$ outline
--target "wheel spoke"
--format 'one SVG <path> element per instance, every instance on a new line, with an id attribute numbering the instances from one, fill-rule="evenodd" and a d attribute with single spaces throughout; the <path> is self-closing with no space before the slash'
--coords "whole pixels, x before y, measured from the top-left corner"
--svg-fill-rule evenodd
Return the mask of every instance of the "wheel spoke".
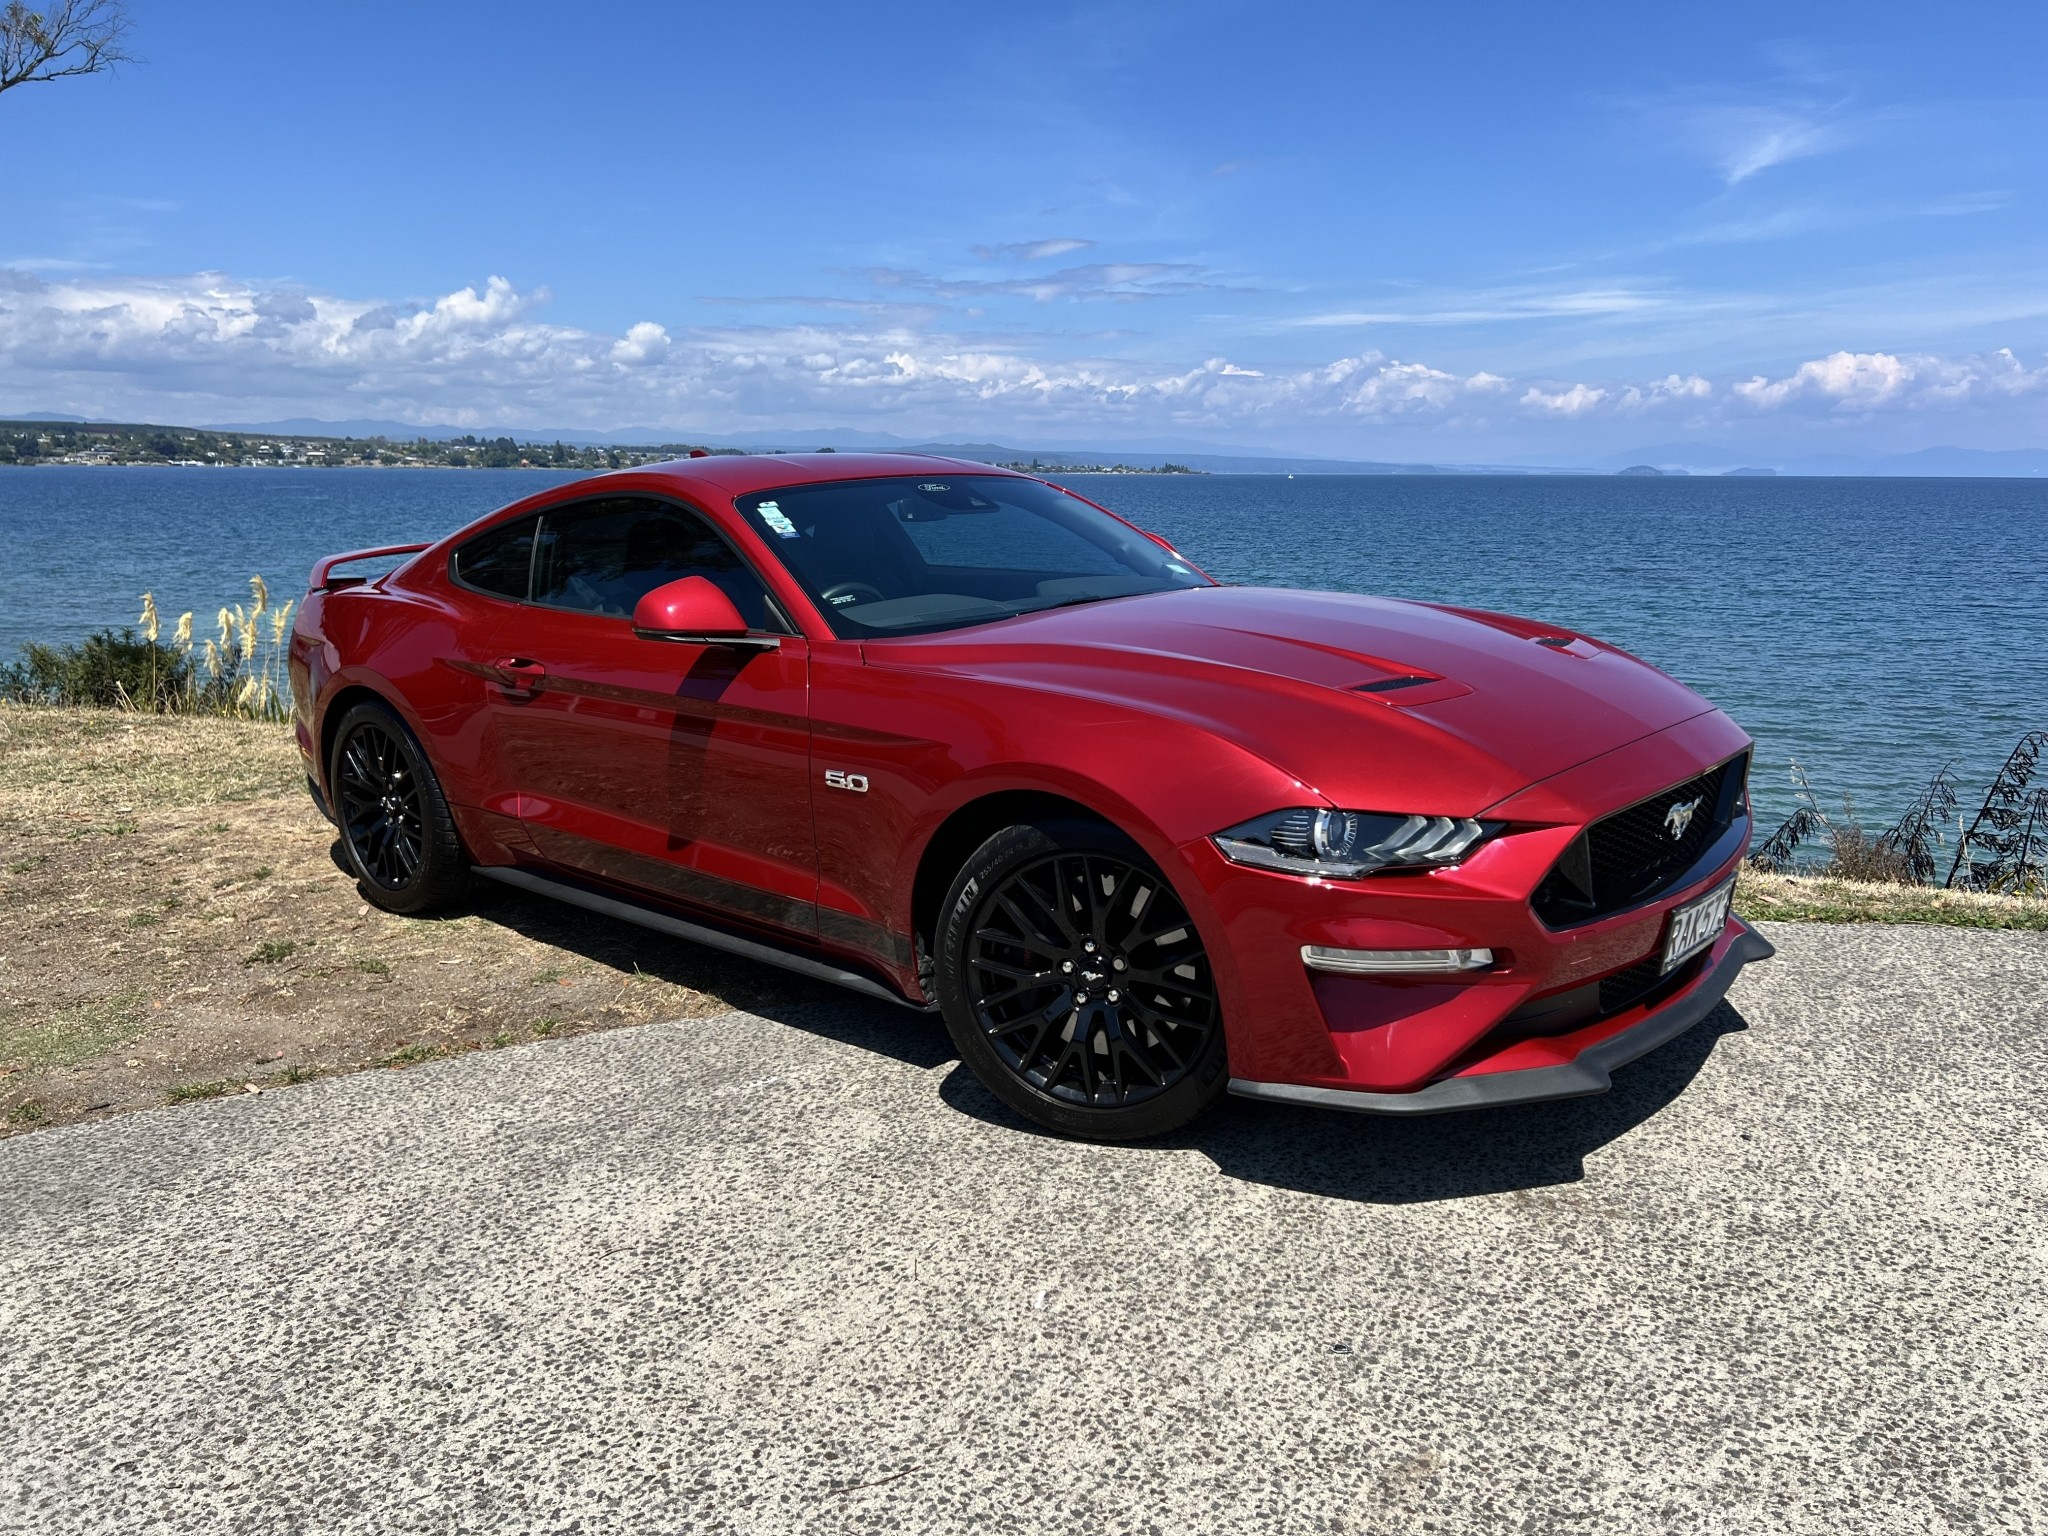
<path id="1" fill-rule="evenodd" d="M 992 1009 L 1015 998 L 1043 990 L 1050 982 L 1033 979 L 1013 982 L 1000 990 L 983 993 L 980 997 L 980 1006 L 985 1009 Z M 984 965 L 977 965 L 977 969 L 986 969 Z"/>
<path id="2" fill-rule="evenodd" d="M 1216 1000 L 1205 954 L 1185 909 L 1157 874 L 1108 852 L 1058 851 L 1012 871 L 983 894 L 968 937 L 964 977 L 975 1016 L 1005 1067 L 1040 1092 L 1065 1102 L 1102 1108 L 1131 1106 L 1182 1081 L 1218 1027 Z"/>
<path id="3" fill-rule="evenodd" d="M 417 876 L 425 860 L 424 809 L 419 782 L 406 755 L 408 749 L 391 733 L 369 723 L 358 726 L 343 743 L 337 757 L 337 809 L 344 836 L 360 872 L 373 883 L 393 891 L 403 889 Z"/>
<path id="4" fill-rule="evenodd" d="M 998 905 L 1009 912 L 1030 933 L 1037 934 L 1043 939 L 1048 925 L 1055 937 L 1051 942 L 1057 945 L 1060 940 L 1077 941 L 1079 937 L 1061 911 L 1064 903 L 1055 878 L 1055 890 L 1050 900 L 1027 881 L 1019 879 L 1012 881 L 998 897 Z M 1024 916 L 1015 903 L 1018 898 L 1025 900 L 1038 910 L 1045 922 L 1041 924 Z"/>

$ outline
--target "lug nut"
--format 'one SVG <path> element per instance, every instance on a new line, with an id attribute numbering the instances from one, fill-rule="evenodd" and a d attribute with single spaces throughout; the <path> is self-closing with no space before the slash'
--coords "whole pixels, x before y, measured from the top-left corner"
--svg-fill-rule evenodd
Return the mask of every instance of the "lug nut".
<path id="1" fill-rule="evenodd" d="M 1107 1000 L 1111 1003 L 1116 1003 L 1120 1001 L 1120 992 L 1116 989 L 1111 989 L 1107 995 Z"/>
<path id="2" fill-rule="evenodd" d="M 1127 968 L 1127 962 L 1121 955 L 1114 958 L 1112 963 L 1115 970 L 1121 971 Z"/>
<path id="3" fill-rule="evenodd" d="M 1061 962 L 1061 969 L 1063 973 L 1072 973 L 1075 969 L 1074 964 L 1071 960 Z"/>
<path id="4" fill-rule="evenodd" d="M 1085 1005 L 1089 1000 L 1087 993 L 1081 992 L 1076 995 L 1075 1001 L 1077 1005 Z"/>

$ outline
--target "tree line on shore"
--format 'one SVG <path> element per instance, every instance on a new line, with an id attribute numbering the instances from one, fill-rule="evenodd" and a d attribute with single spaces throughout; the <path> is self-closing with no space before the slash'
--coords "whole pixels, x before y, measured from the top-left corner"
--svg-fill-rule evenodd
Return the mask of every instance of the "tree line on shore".
<path id="1" fill-rule="evenodd" d="M 231 466 L 541 468 L 593 471 L 622 468 L 684 456 L 703 447 L 686 443 L 604 446 L 530 442 L 508 436 L 395 439 L 270 434 L 141 425 L 50 422 L 0 423 L 0 465 L 71 464 L 193 464 Z M 707 453 L 730 453 L 738 450 L 704 448 Z"/>

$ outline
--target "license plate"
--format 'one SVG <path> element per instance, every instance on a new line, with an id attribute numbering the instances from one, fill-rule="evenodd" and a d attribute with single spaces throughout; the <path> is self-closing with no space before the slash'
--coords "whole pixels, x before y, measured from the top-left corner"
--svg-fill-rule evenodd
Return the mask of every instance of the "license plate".
<path id="1" fill-rule="evenodd" d="M 1728 917 L 1735 882 L 1732 878 L 1712 891 L 1673 911 L 1665 938 L 1661 970 L 1666 973 L 1713 944 L 1723 931 Z"/>

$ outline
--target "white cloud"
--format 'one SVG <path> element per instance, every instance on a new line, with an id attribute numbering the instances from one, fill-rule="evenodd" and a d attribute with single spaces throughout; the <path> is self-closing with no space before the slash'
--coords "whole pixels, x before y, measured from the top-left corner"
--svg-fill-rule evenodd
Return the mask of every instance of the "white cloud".
<path id="1" fill-rule="evenodd" d="M 1697 374 L 1682 376 L 1675 373 L 1642 386 L 1630 385 L 1622 389 L 1616 399 L 1617 408 L 1628 411 L 1644 410 L 1666 405 L 1702 402 L 1712 397 L 1714 389 L 1710 381 Z"/>
<path id="2" fill-rule="evenodd" d="M 875 267 L 864 274 L 876 287 L 909 289 L 947 298 L 1023 297 L 1036 301 L 1107 299 L 1124 302 L 1205 291 L 1219 286 L 1205 268 L 1185 263 L 1093 263 L 1056 270 L 1041 277 L 1008 280 L 948 279 L 912 269 Z"/>
<path id="3" fill-rule="evenodd" d="M 626 365 L 636 365 L 657 361 L 667 354 L 671 346 L 671 339 L 663 326 L 650 322 L 640 322 L 630 327 L 626 334 L 610 348 L 609 356 L 612 361 Z"/>
<path id="4" fill-rule="evenodd" d="M 1557 416 L 1572 417 L 1583 415 L 1591 411 L 1607 398 L 1608 391 L 1576 382 L 1567 388 L 1550 391 L 1532 385 L 1522 396 L 1519 403 Z"/>
<path id="5" fill-rule="evenodd" d="M 1723 106 L 1703 109 L 1693 114 L 1693 127 L 1728 185 L 1736 185 L 1771 167 L 1822 153 L 1848 141 L 1842 128 L 1810 114 L 1765 106 Z"/>
<path id="6" fill-rule="evenodd" d="M 2026 395 L 2048 388 L 2048 367 L 2029 369 L 2007 348 L 1989 354 L 1952 358 L 1923 354 L 1841 351 L 1803 363 L 1788 376 L 1773 380 L 1760 375 L 1732 386 L 1734 397 L 1763 410 L 1817 406 L 1835 412 L 1862 412 L 1890 408 L 1935 408 Z"/>
<path id="7" fill-rule="evenodd" d="M 991 245 L 976 245 L 971 248 L 972 255 L 984 260 L 1009 260 L 1034 261 L 1054 258 L 1092 247 L 1095 241 L 1076 238 L 1051 238 L 1037 241 Z"/>
<path id="8" fill-rule="evenodd" d="M 1450 325 L 1550 319 L 1582 319 L 1618 315 L 1634 315 L 1670 307 L 1676 301 L 1670 293 L 1623 284 L 1592 287 L 1500 288 L 1423 297 L 1406 304 L 1370 310 L 1351 310 L 1305 316 L 1290 322 L 1299 326 L 1335 328 L 1380 325 Z"/>
<path id="9" fill-rule="evenodd" d="M 1217 355 L 1194 362 L 1126 355 L 1072 356 L 1074 348 L 1138 345 L 1122 333 L 1086 338 L 1014 330 L 965 335 L 925 312 L 848 314 L 843 321 L 672 328 L 644 319 L 618 335 L 548 322 L 538 312 L 547 295 L 497 278 L 421 302 L 384 303 L 208 274 L 132 279 L 0 269 L 0 405 L 137 419 L 201 422 L 282 416 L 381 417 L 431 424 L 617 427 L 632 424 L 714 432 L 864 421 L 892 430 L 1040 436 L 1056 431 L 1250 431 L 1276 440 L 1345 443 L 1366 427 L 1444 433 L 1470 443 L 1495 433 L 1546 433 L 1663 410 L 1691 427 L 1756 421 L 1760 413 L 1849 415 L 1901 408 L 1974 412 L 2048 396 L 2048 367 L 2029 367 L 2008 351 L 1963 357 L 1840 351 L 1785 373 L 1731 382 L 1682 371 L 1647 380 L 1514 375 L 1360 351 L 1317 362 Z"/>

